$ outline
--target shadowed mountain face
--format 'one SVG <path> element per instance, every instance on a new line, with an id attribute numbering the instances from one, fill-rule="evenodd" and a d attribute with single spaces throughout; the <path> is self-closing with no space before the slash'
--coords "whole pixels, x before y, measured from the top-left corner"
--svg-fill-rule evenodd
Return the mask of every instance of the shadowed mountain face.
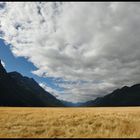
<path id="1" fill-rule="evenodd" d="M 7 73 L 3 66 L 2 65 L 0 60 L 0 106 L 20 106 L 29 107 L 27 106 L 34 107 L 44 107 L 48 106 L 49 107 L 53 107 L 64 106 L 62 102 L 55 98 L 54 96 L 47 92 L 41 87 L 38 84 L 34 79 L 22 76 L 22 75 L 17 72 L 13 72 Z"/>
<path id="2" fill-rule="evenodd" d="M 52 95 L 44 90 L 43 88 L 39 86 L 37 82 L 32 78 L 25 77 L 21 75 L 21 74 L 17 72 L 13 72 L 7 73 L 0 61 L 0 106 L 5 106 L 34 107 L 61 107 L 65 106 L 67 107 L 69 106 L 74 107 L 79 106 L 83 107 L 83 106 L 87 107 L 94 106 L 99 106 L 103 107 L 112 106 L 140 106 L 140 84 L 134 85 L 132 87 L 128 87 L 126 86 L 120 89 L 118 89 L 107 95 L 103 97 L 99 97 L 94 100 L 89 101 L 84 103 L 73 103 L 65 101 L 61 101 L 57 99 Z"/>
<path id="3" fill-rule="evenodd" d="M 107 95 L 103 97 L 96 98 L 95 100 L 86 102 L 87 103 L 84 103 L 80 106 L 104 106 L 102 107 L 107 106 L 140 106 L 140 84 L 135 84 L 137 85 L 134 85 L 130 87 L 128 87 L 126 86 L 120 89 L 118 89 L 114 91 L 110 94 Z"/>

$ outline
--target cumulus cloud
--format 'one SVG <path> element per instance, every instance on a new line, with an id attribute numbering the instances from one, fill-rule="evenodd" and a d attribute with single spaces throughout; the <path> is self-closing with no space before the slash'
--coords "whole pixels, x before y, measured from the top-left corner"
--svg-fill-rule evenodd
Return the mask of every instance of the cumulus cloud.
<path id="1" fill-rule="evenodd" d="M 39 70 L 33 71 L 34 74 L 45 77 L 63 78 L 64 80 L 77 82 L 76 84 L 55 82 L 60 85 L 59 86 L 64 88 L 64 93 L 58 94 L 59 98 L 64 98 L 73 101 L 77 101 L 93 99 L 119 87 L 125 85 L 131 85 L 140 82 L 140 38 L 140 3 L 134 2 L 92 2 L 83 2 L 79 3 L 75 2 L 25 2 L 9 2 L 7 3 L 1 3 L 0 10 L 0 35 L 7 43 L 11 44 L 11 50 L 16 57 L 23 56 L 33 63 Z M 78 81 L 86 81 L 82 83 Z"/>

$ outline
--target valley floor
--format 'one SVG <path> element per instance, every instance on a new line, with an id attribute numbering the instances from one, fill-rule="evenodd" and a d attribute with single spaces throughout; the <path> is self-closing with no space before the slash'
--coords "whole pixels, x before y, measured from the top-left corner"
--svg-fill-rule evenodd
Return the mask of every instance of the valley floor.
<path id="1" fill-rule="evenodd" d="M 4 107 L 0 107 L 0 138 L 24 138 L 26 137 L 31 138 L 35 137 L 40 138 L 73 138 L 71 137 L 78 138 L 118 138 L 140 138 L 140 107 L 108 107 L 110 108 L 105 107 L 95 108 L 96 107 L 86 108 L 16 108 Z"/>

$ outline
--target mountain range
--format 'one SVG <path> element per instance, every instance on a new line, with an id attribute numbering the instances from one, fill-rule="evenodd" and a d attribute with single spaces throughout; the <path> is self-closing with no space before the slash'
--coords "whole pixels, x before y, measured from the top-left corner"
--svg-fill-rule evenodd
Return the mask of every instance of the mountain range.
<path id="1" fill-rule="evenodd" d="M 79 107 L 101 107 L 130 106 L 140 106 L 140 84 L 137 84 L 130 87 L 126 86 L 123 87 L 114 91 L 113 92 L 102 97 L 99 97 L 94 100 L 89 101 L 82 103 L 74 103 L 66 101 L 60 100 L 59 100 L 51 94 L 43 89 L 33 78 L 29 78 L 25 76 L 23 76 L 19 73 L 15 71 L 13 72 L 7 72 L 0 61 L 0 106 L 5 106 L 26 107 Z"/>
<path id="2" fill-rule="evenodd" d="M 61 101 L 57 99 L 52 95 L 41 87 L 39 85 L 33 78 L 30 78 L 22 76 L 21 74 L 17 72 L 13 72 L 7 73 L 0 61 L 0 106 L 11 106 L 30 107 L 61 107 L 65 105 L 61 102 Z"/>
<path id="3" fill-rule="evenodd" d="M 81 106 L 85 106 L 89 107 L 94 106 L 105 107 L 126 106 L 140 106 L 140 84 L 136 84 L 130 87 L 126 86 L 125 86 L 119 89 L 117 89 L 111 93 L 106 95 L 102 97 L 99 97 L 94 100 L 89 101 L 80 105 Z"/>

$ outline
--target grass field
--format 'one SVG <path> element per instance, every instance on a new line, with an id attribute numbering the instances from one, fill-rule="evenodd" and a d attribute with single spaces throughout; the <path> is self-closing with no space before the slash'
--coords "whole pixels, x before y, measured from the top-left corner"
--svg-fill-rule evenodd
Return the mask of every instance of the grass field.
<path id="1" fill-rule="evenodd" d="M 126 137 L 135 138 L 140 138 L 140 107 L 126 107 L 118 108 L 120 107 L 110 108 L 12 108 L 0 107 L 0 138 L 16 138 L 14 137 L 21 138 L 26 137 L 31 138 L 35 137 L 42 138 L 73 138 L 71 137 L 78 138 L 110 138 L 108 137 L 115 138 L 122 138 Z"/>

